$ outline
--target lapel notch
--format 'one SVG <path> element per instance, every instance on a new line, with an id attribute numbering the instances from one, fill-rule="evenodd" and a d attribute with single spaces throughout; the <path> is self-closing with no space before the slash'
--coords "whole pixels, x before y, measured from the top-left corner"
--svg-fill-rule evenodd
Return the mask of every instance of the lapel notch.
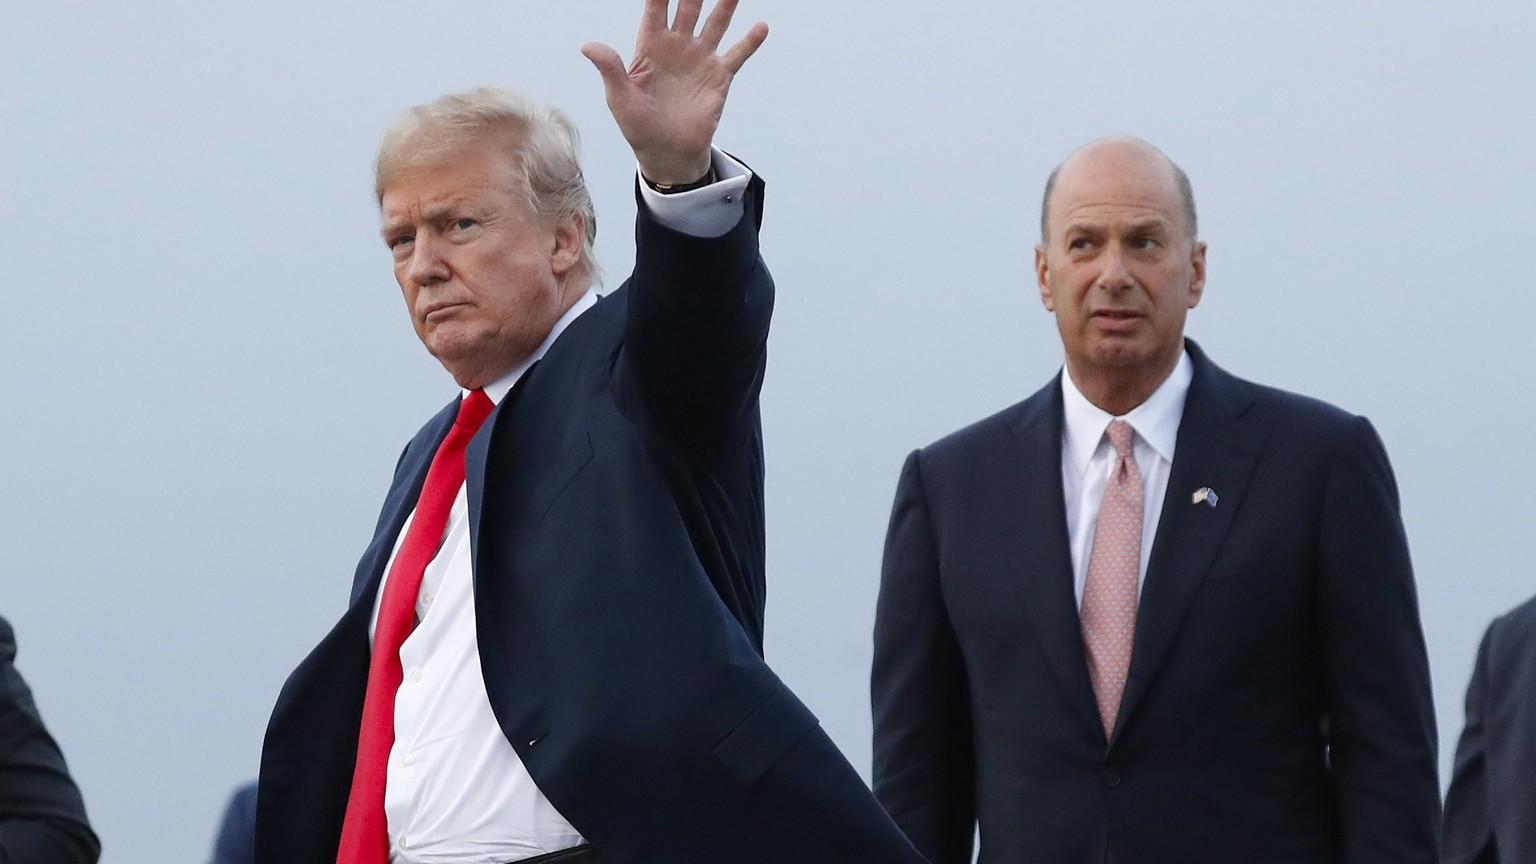
<path id="1" fill-rule="evenodd" d="M 355 605 L 362 598 L 368 598 L 369 608 L 377 595 L 386 565 L 405 522 L 415 507 L 435 453 L 451 427 L 457 414 L 459 400 L 455 399 L 428 422 L 406 448 L 396 469 L 396 480 L 385 502 L 372 544 L 366 552 L 355 578 L 350 604 Z"/>

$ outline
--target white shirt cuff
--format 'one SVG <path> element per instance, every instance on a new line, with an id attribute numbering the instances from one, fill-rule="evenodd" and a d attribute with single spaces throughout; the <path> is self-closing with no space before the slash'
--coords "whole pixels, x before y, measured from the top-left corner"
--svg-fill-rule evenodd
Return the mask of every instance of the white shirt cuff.
<path id="1" fill-rule="evenodd" d="M 658 193 L 641 179 L 640 186 L 642 199 L 655 219 L 668 228 L 697 237 L 708 238 L 718 237 L 730 231 L 740 220 L 744 211 L 743 196 L 753 174 L 747 167 L 717 148 L 712 147 L 712 163 L 717 180 L 710 185 L 693 190 L 671 194 Z"/>

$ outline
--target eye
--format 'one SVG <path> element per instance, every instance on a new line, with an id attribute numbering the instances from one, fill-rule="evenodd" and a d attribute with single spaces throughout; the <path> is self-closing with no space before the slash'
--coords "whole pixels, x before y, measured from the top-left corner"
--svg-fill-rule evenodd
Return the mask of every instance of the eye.
<path id="1" fill-rule="evenodd" d="M 466 217 L 454 220 L 453 227 L 459 230 L 468 230 L 474 227 L 478 224 L 476 220 Z"/>
<path id="2" fill-rule="evenodd" d="M 413 241 L 413 235 L 407 234 L 392 235 L 386 239 L 386 245 L 391 249 L 397 249 Z"/>
<path id="3" fill-rule="evenodd" d="M 1080 250 L 1089 248 L 1092 244 L 1091 240 L 1085 237 L 1079 237 L 1070 239 L 1067 247 L 1071 250 Z"/>

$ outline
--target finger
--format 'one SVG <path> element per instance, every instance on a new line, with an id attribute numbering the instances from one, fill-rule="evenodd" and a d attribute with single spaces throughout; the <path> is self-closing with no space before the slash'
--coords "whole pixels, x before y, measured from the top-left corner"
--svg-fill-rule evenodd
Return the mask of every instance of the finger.
<path id="1" fill-rule="evenodd" d="M 675 18 L 672 27 L 672 31 L 692 36 L 697 23 L 702 5 L 702 0 L 680 0 Z"/>
<path id="2" fill-rule="evenodd" d="M 628 76 L 626 68 L 619 54 L 613 48 L 602 43 L 588 42 L 581 47 L 582 53 L 594 64 L 602 79 L 609 98 L 621 92 L 628 83 Z"/>
<path id="3" fill-rule="evenodd" d="M 667 29 L 667 16 L 669 4 L 669 0 L 646 0 L 640 27 L 640 31 L 658 31 Z"/>
<path id="4" fill-rule="evenodd" d="M 768 25 L 760 21 L 753 25 L 746 35 L 732 46 L 726 53 L 723 59 L 727 67 L 734 75 L 758 49 L 766 39 L 768 34 Z"/>
<path id="5" fill-rule="evenodd" d="M 728 28 L 737 5 L 738 0 L 720 0 L 710 14 L 700 35 L 700 39 L 713 51 L 717 48 Z"/>

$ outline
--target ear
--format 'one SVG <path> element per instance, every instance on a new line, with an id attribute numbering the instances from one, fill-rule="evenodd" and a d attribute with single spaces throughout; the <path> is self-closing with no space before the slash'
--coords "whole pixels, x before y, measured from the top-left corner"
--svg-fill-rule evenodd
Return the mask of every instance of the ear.
<path id="1" fill-rule="evenodd" d="M 1195 308 L 1203 295 L 1203 290 L 1206 277 L 1206 260 L 1207 244 L 1202 241 L 1196 241 L 1191 251 L 1191 283 L 1189 287 L 1189 295 L 1188 308 Z"/>
<path id="2" fill-rule="evenodd" d="M 553 233 L 554 242 L 550 262 L 552 272 L 558 277 L 563 277 L 569 274 L 583 259 L 585 235 L 585 220 L 580 214 L 568 213 L 558 218 L 554 224 Z"/>
<path id="3" fill-rule="evenodd" d="M 1055 312 L 1054 301 L 1048 279 L 1049 267 L 1045 245 L 1035 245 L 1035 267 L 1039 292 L 1042 304 L 1047 311 Z"/>

